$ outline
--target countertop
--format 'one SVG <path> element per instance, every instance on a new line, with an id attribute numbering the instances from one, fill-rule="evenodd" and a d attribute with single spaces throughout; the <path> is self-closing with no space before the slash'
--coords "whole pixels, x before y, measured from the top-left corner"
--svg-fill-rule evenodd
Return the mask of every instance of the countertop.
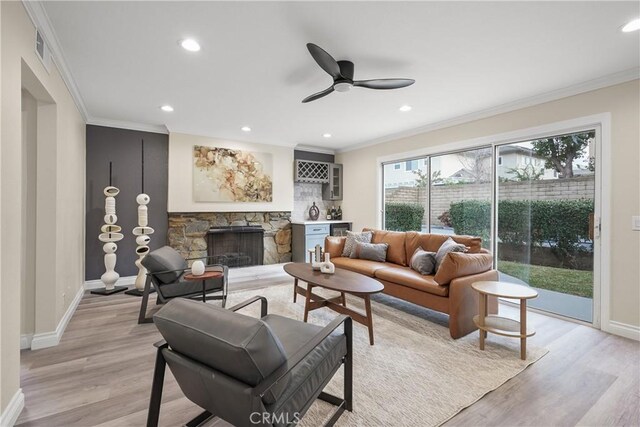
<path id="1" fill-rule="evenodd" d="M 325 224 L 346 223 L 350 223 L 353 221 L 343 220 L 325 220 L 319 219 L 315 221 L 311 220 L 303 220 L 305 221 L 295 220 L 291 221 L 292 224 L 306 225 L 321 224 Z"/>

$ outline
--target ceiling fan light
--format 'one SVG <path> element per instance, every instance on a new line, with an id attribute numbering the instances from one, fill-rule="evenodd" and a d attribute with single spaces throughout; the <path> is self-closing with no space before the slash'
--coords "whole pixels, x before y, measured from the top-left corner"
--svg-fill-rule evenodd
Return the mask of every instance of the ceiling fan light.
<path id="1" fill-rule="evenodd" d="M 352 87 L 353 86 L 351 83 L 345 82 L 339 82 L 334 85 L 334 90 L 340 92 L 345 92 L 349 91 Z"/>
<path id="2" fill-rule="evenodd" d="M 180 44 L 182 48 L 188 51 L 192 52 L 196 52 L 200 51 L 201 48 L 199 44 L 196 40 L 189 38 L 180 41 Z"/>

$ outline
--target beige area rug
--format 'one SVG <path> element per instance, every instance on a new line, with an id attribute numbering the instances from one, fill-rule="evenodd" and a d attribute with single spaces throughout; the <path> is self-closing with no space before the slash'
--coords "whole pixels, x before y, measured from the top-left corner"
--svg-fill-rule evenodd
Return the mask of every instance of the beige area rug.
<path id="1" fill-rule="evenodd" d="M 346 426 L 438 426 L 521 372 L 547 353 L 546 349 L 528 346 L 528 360 L 519 360 L 519 340 L 489 334 L 484 351 L 479 350 L 477 332 L 457 340 L 452 339 L 446 326 L 446 317 L 385 295 L 377 295 L 372 303 L 375 345 L 369 346 L 367 329 L 354 321 L 354 412 L 344 412 L 337 425 Z M 296 304 L 292 302 L 293 285 L 243 291 L 230 294 L 227 308 L 256 295 L 263 295 L 269 300 L 269 312 L 302 320 L 304 300 L 300 295 Z M 326 402 L 316 400 L 299 425 L 309 427 L 323 425 L 335 408 Z M 338 315 L 331 310 L 325 308 L 309 312 L 309 322 L 324 326 Z M 344 371 L 341 368 L 325 390 L 341 398 Z M 348 295 L 347 305 L 363 310 L 362 299 Z M 259 303 L 250 309 L 242 309 L 244 313 L 258 316 Z M 332 294 L 316 287 L 318 294 Z"/>

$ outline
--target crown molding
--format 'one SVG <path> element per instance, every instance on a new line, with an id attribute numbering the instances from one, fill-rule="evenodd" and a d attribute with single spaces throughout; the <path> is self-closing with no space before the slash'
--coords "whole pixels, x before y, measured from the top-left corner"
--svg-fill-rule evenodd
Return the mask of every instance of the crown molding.
<path id="1" fill-rule="evenodd" d="M 164 134 L 170 134 L 166 126 L 162 125 L 145 124 L 125 121 L 107 119 L 101 118 L 89 117 L 86 121 L 86 125 L 92 125 L 131 130 Z"/>
<path id="2" fill-rule="evenodd" d="M 427 125 L 377 138 L 366 142 L 358 143 L 336 150 L 337 153 L 343 153 L 391 141 L 458 125 L 541 104 L 611 86 L 635 80 L 640 78 L 640 66 L 616 73 L 573 85 L 549 92 L 525 98 L 497 106 L 433 123 Z"/>
<path id="3" fill-rule="evenodd" d="M 293 148 L 296 150 L 311 152 L 326 154 L 335 155 L 336 151 L 332 149 L 318 147 L 305 145 L 297 145 Z"/>
<path id="4" fill-rule="evenodd" d="M 73 98 L 74 102 L 85 122 L 87 122 L 89 115 L 79 90 L 76 84 L 70 69 L 67 64 L 62 48 L 56 35 L 50 20 L 43 6 L 41 1 L 35 1 L 21 0 L 29 17 L 34 25 L 40 32 L 51 52 L 53 62 L 55 63 L 60 75 Z"/>

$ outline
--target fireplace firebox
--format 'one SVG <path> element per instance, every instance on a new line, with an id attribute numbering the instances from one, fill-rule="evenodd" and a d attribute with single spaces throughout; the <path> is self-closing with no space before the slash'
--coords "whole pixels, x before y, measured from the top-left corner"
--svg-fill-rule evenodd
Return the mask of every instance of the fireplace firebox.
<path id="1" fill-rule="evenodd" d="M 210 258 L 211 262 L 228 266 L 229 268 L 250 266 L 255 265 L 263 265 L 264 253 L 264 229 L 260 226 L 221 226 L 210 229 L 207 234 L 207 251 Z"/>

